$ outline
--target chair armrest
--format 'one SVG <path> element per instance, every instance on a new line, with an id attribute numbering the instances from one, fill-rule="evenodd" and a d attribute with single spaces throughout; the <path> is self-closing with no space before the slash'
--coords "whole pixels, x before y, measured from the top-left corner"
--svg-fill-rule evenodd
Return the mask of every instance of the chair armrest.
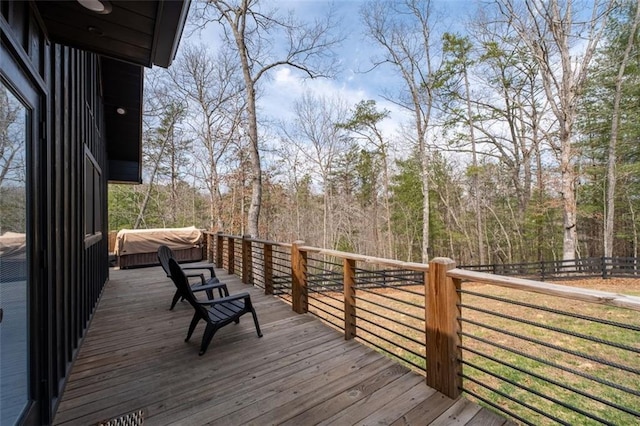
<path id="1" fill-rule="evenodd" d="M 205 279 L 204 274 L 200 273 L 201 274 L 186 274 L 184 275 L 188 278 L 193 277 L 200 277 L 201 283 L 203 285 L 207 284 L 206 283 Z"/>
<path id="2" fill-rule="evenodd" d="M 250 299 L 250 294 L 246 292 L 242 293 L 236 294 L 213 300 L 203 301 L 198 301 L 199 304 L 212 306 L 210 305 L 213 305 L 228 302 L 243 299 Z"/>
<path id="3" fill-rule="evenodd" d="M 202 291 L 213 289 L 222 288 L 226 290 L 228 288 L 227 287 L 226 283 L 223 283 L 217 282 L 215 283 L 210 283 L 202 285 L 193 286 L 192 289 L 193 292 L 197 292 Z"/>
<path id="4" fill-rule="evenodd" d="M 211 273 L 210 274 L 211 277 L 215 277 L 215 275 L 214 266 L 208 266 L 204 265 L 197 266 L 199 265 L 192 265 L 192 266 L 180 264 L 180 267 L 184 270 L 207 270 Z"/>

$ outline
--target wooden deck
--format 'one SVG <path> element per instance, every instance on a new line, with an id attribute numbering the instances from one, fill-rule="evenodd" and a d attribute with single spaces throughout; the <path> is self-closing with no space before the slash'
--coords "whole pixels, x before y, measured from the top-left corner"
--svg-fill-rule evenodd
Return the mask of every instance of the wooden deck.
<path id="1" fill-rule="evenodd" d="M 159 267 L 113 271 L 72 371 L 53 424 L 89 425 L 144 409 L 145 425 L 199 424 L 252 425 L 282 424 L 297 425 L 326 424 L 344 425 L 359 424 L 504 425 L 506 420 L 464 399 L 454 401 L 426 386 L 424 378 L 355 341 L 345 341 L 340 333 L 322 323 L 310 314 L 298 315 L 292 312 L 290 306 L 275 297 L 263 295 L 261 290 L 243 284 L 234 276 L 218 271 L 221 280 L 228 283 L 231 292 L 250 291 L 265 337 L 257 338 L 251 317 L 243 317 L 240 324 L 226 326 L 216 334 L 206 354 L 200 357 L 198 351 L 204 325 L 199 325 L 189 343 L 183 342 L 193 310 L 183 301 L 172 311 L 167 310 L 175 288 Z"/>

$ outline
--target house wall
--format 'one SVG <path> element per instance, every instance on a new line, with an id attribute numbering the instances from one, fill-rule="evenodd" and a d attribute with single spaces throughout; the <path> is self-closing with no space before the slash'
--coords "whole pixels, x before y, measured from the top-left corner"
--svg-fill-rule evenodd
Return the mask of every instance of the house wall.
<path id="1" fill-rule="evenodd" d="M 77 350 L 87 328 L 102 290 L 108 278 L 107 216 L 106 186 L 107 168 L 99 63 L 97 55 L 48 42 L 31 3 L 0 0 L 0 32 L 3 63 L 0 68 L 0 76 L 9 84 L 36 93 L 38 101 L 33 113 L 32 142 L 28 147 L 28 219 L 30 226 L 28 241 L 30 265 L 28 273 L 29 346 L 30 358 L 30 408 L 22 419 L 24 424 L 47 424 L 52 422 L 58 400 Z"/>

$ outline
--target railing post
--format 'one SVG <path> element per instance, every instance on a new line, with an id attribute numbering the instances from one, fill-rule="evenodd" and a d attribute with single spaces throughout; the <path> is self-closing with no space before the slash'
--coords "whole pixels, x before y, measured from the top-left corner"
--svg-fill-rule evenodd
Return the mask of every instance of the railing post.
<path id="1" fill-rule="evenodd" d="M 219 269 L 223 267 L 223 255 L 224 241 L 221 230 L 219 231 L 216 236 L 216 265 Z"/>
<path id="2" fill-rule="evenodd" d="M 251 254 L 252 249 L 251 236 L 249 235 L 243 235 L 242 240 L 242 282 L 245 284 L 252 284 L 252 252 Z"/>
<path id="3" fill-rule="evenodd" d="M 213 263 L 215 247 L 214 242 L 213 235 L 211 232 L 207 232 L 207 262 L 212 263 Z"/>
<path id="4" fill-rule="evenodd" d="M 606 279 L 607 277 L 607 266 L 606 257 L 602 256 L 604 257 L 601 257 L 601 265 L 602 279 Z"/>
<path id="5" fill-rule="evenodd" d="M 447 271 L 455 267 L 455 262 L 447 258 L 433 258 L 429 264 L 429 271 L 425 273 L 426 339 L 426 357 L 427 385 L 454 399 L 460 395 L 462 386 L 461 367 L 460 333 L 461 329 L 459 318 L 461 314 L 460 303 L 460 280 L 447 277 Z"/>
<path id="6" fill-rule="evenodd" d="M 235 272 L 235 251 L 234 247 L 235 241 L 233 237 L 229 235 L 228 240 L 228 251 L 227 255 L 228 259 L 228 273 L 230 274 L 234 274 Z"/>
<path id="7" fill-rule="evenodd" d="M 272 261 L 273 257 L 273 249 L 272 244 L 264 243 L 263 247 L 264 263 L 264 278 L 265 294 L 270 295 L 274 294 L 273 281 L 273 265 Z"/>
<path id="8" fill-rule="evenodd" d="M 305 241 L 296 241 L 292 244 L 291 253 L 292 283 L 292 307 L 293 311 L 300 314 L 308 312 L 307 287 L 307 253 L 298 249 Z"/>
<path id="9" fill-rule="evenodd" d="M 353 339 L 356 335 L 356 322 L 355 275 L 355 260 L 345 258 L 343 262 L 343 280 L 344 302 L 344 330 L 345 340 Z"/>

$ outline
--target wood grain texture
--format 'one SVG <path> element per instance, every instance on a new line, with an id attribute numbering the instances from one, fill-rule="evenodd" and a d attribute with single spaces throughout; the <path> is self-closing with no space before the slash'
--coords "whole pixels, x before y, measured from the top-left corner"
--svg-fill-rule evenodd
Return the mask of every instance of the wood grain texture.
<path id="1" fill-rule="evenodd" d="M 307 285 L 307 253 L 299 248 L 302 241 L 295 241 L 291 248 L 292 300 L 292 308 L 295 313 L 302 314 L 308 312 Z"/>
<path id="2" fill-rule="evenodd" d="M 460 339 L 459 335 L 460 325 L 458 319 L 461 315 L 460 308 L 459 280 L 454 280 L 447 275 L 447 271 L 455 267 L 455 262 L 446 258 L 434 258 L 430 263 L 425 292 L 426 344 L 426 362 L 427 384 L 451 398 L 457 398 L 460 394 L 462 386 L 461 367 Z"/>
<path id="3" fill-rule="evenodd" d="M 555 284 L 548 283 L 519 278 L 495 275 L 479 272 L 462 270 L 457 268 L 448 271 L 448 276 L 455 278 L 510 288 L 537 293 L 561 297 L 570 299 L 625 308 L 640 311 L 640 297 L 622 294 Z"/>
<path id="4" fill-rule="evenodd" d="M 203 424 L 248 425 L 368 424 L 382 422 L 386 424 L 426 424 L 444 414 L 455 402 L 425 385 L 424 378 L 354 340 L 345 341 L 343 335 L 308 314 L 300 315 L 293 313 L 289 305 L 274 297 L 263 295 L 261 289 L 242 284 L 238 278 L 217 269 L 220 280 L 228 284 L 231 293 L 250 291 L 265 337 L 257 339 L 251 320 L 241 319 L 240 323 L 223 328 L 217 333 L 205 355 L 198 357 L 199 339 L 204 327 L 197 327 L 191 342 L 184 341 L 193 310 L 183 301 L 172 311 L 168 310 L 174 287 L 159 267 L 148 268 L 113 271 L 67 384 L 54 423 L 61 425 L 91 424 L 140 409 L 146 409 L 145 425 L 199 425 Z"/>
<path id="5" fill-rule="evenodd" d="M 346 340 L 352 339 L 356 337 L 357 327 L 356 319 L 355 276 L 355 269 L 356 265 L 354 260 L 348 259 L 344 259 L 343 264 L 343 287 L 344 309 L 344 335 Z"/>

